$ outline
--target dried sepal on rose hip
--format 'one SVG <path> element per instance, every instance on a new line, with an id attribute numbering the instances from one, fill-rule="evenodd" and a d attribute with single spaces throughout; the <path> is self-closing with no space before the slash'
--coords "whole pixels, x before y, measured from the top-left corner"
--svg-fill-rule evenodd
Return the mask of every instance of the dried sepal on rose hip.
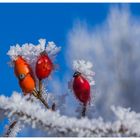
<path id="1" fill-rule="evenodd" d="M 35 82 L 34 78 L 32 74 L 32 71 L 29 64 L 27 63 L 25 59 L 22 58 L 22 56 L 17 56 L 15 60 L 13 61 L 14 63 L 14 71 L 17 78 L 18 78 L 19 84 L 24 94 L 25 95 L 29 93 L 32 93 L 35 89 Z"/>

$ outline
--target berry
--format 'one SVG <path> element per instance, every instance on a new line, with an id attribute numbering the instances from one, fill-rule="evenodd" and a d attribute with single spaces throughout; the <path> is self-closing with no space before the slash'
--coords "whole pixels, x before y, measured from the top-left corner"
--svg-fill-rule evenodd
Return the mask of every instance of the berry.
<path id="1" fill-rule="evenodd" d="M 85 106 L 90 100 L 90 85 L 88 81 L 82 76 L 80 72 L 75 72 L 73 76 L 74 77 L 73 84 L 73 90 L 75 95 L 78 100 L 79 98 L 79 101 L 83 103 Z"/>
<path id="2" fill-rule="evenodd" d="M 53 64 L 51 60 L 48 56 L 47 53 L 42 53 L 39 57 L 36 63 L 36 74 L 39 80 L 40 80 L 44 79 L 50 75 L 53 69 Z"/>

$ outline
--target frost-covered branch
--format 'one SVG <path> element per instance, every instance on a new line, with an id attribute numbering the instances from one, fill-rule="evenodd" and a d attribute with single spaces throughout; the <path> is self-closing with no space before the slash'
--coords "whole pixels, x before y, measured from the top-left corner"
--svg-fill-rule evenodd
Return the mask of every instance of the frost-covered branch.
<path id="1" fill-rule="evenodd" d="M 130 108 L 126 109 L 121 107 L 112 107 L 112 109 L 117 119 L 113 122 L 106 122 L 100 117 L 96 119 L 91 119 L 85 118 L 79 119 L 71 117 L 64 116 L 59 113 L 59 111 L 53 112 L 52 111 L 43 109 L 37 102 L 32 102 L 25 97 L 23 97 L 18 93 L 15 92 L 11 97 L 0 96 L 0 109 L 5 110 L 5 113 L 9 115 L 7 116 L 10 118 L 18 118 L 19 121 L 25 124 L 28 124 L 32 126 L 32 128 L 40 128 L 45 131 L 47 131 L 49 135 L 58 136 L 140 136 L 140 114 L 132 111 L 130 111 Z"/>

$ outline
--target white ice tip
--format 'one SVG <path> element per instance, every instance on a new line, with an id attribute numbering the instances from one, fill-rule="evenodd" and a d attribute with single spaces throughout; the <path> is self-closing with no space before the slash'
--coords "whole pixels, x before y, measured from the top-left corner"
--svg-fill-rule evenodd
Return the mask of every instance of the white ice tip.
<path id="1" fill-rule="evenodd" d="M 73 69 L 74 71 L 78 71 L 78 72 L 82 73 L 83 76 L 85 76 L 85 78 L 89 81 L 90 85 L 95 85 L 95 82 L 93 78 L 95 74 L 95 72 L 91 69 L 93 68 L 93 64 L 89 61 L 80 60 L 77 60 L 73 61 Z"/>

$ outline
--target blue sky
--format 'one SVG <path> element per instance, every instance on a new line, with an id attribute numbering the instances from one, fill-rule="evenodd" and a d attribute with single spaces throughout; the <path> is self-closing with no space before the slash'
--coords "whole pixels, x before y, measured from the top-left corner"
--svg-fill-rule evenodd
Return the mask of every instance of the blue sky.
<path id="1" fill-rule="evenodd" d="M 10 96 L 13 90 L 20 91 L 17 80 L 14 75 L 12 68 L 7 65 L 7 63 L 10 59 L 6 54 L 10 46 L 18 43 L 21 45 L 27 42 L 37 44 L 39 38 L 45 38 L 49 41 L 54 41 L 58 46 L 62 46 L 62 50 L 59 54 L 57 58 L 57 62 L 60 66 L 60 71 L 57 76 L 61 79 L 63 76 L 63 72 L 67 71 L 65 61 L 63 61 L 65 56 L 65 50 L 67 46 L 67 39 L 69 31 L 72 29 L 73 25 L 77 20 L 86 21 L 89 26 L 95 26 L 103 23 L 107 16 L 109 12 L 110 8 L 113 4 L 107 4 L 109 3 L 101 4 L 96 3 L 84 4 L 81 3 L 77 4 L 62 4 L 64 3 L 58 4 L 57 3 L 51 4 L 46 4 L 48 3 L 42 4 L 28 4 L 18 4 L 0 4 L 0 69 L 1 76 L 0 85 L 0 94 L 4 94 Z M 136 17 L 140 16 L 139 8 L 140 10 L 140 4 L 129 4 L 131 13 Z M 0 128 L 0 135 L 3 129 L 4 128 Z M 120 6 L 120 4 L 114 4 L 116 5 Z M 3 126 L 4 122 L 2 125 Z"/>

